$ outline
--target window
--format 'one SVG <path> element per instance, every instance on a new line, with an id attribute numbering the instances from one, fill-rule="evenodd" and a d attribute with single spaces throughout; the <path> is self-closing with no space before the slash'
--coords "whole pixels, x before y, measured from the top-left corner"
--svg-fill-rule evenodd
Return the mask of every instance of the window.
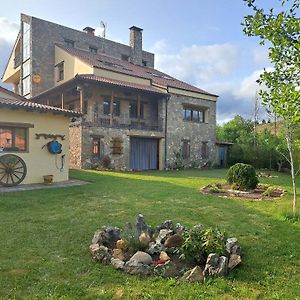
<path id="1" fill-rule="evenodd" d="M 27 23 L 23 22 L 23 62 L 30 58 L 30 34 L 31 36 L 30 29 L 30 25 Z"/>
<path id="2" fill-rule="evenodd" d="M 147 66 L 147 61 L 143 60 L 142 61 L 143 66 Z"/>
<path id="3" fill-rule="evenodd" d="M 24 78 L 30 75 L 30 60 L 27 60 L 23 65 L 23 78 Z"/>
<path id="4" fill-rule="evenodd" d="M 190 121 L 200 123 L 204 123 L 204 110 L 200 109 L 190 108 L 183 108 L 183 120 L 188 121 Z"/>
<path id="5" fill-rule="evenodd" d="M 129 117 L 132 118 L 138 118 L 138 109 L 137 102 L 130 102 L 129 107 Z M 140 105 L 140 118 L 143 119 L 144 117 L 144 105 L 142 102 Z"/>
<path id="6" fill-rule="evenodd" d="M 31 76 L 28 76 L 22 80 L 23 88 L 23 96 L 25 96 L 29 94 L 30 94 L 31 84 Z"/>
<path id="7" fill-rule="evenodd" d="M 70 47 L 72 47 L 73 48 L 75 44 L 76 43 L 72 40 L 66 39 L 64 41 L 65 46 Z"/>
<path id="8" fill-rule="evenodd" d="M 202 160 L 203 159 L 208 159 L 209 157 L 209 155 L 208 142 L 202 142 L 201 151 Z"/>
<path id="9" fill-rule="evenodd" d="M 116 116 L 120 116 L 120 100 L 115 100 L 113 103 L 113 115 Z"/>
<path id="10" fill-rule="evenodd" d="M 0 126 L 0 152 L 13 151 L 17 152 L 20 151 L 26 151 L 27 149 L 27 133 L 28 129 L 26 128 L 16 127 L 12 127 Z"/>
<path id="11" fill-rule="evenodd" d="M 123 142 L 121 138 L 113 138 L 111 141 L 111 150 L 112 148 L 111 154 L 118 155 L 122 154 L 123 146 L 122 147 Z"/>
<path id="12" fill-rule="evenodd" d="M 57 67 L 57 81 L 61 81 L 64 80 L 64 62 L 62 62 L 58 64 Z"/>
<path id="13" fill-rule="evenodd" d="M 96 54 L 97 54 L 98 49 L 94 47 L 91 47 L 90 45 L 89 50 L 90 52 Z"/>
<path id="14" fill-rule="evenodd" d="M 182 158 L 185 159 L 189 159 L 190 157 L 190 146 L 189 141 L 185 141 L 187 140 L 183 141 L 182 146 Z"/>
<path id="15" fill-rule="evenodd" d="M 92 155 L 94 159 L 100 159 L 102 155 L 103 147 L 101 147 L 101 137 L 97 136 L 94 136 L 92 142 Z"/>
<path id="16" fill-rule="evenodd" d="M 121 60 L 125 61 L 129 61 L 129 56 L 127 55 L 121 55 Z"/>
<path id="17" fill-rule="evenodd" d="M 120 100 L 114 100 L 113 103 L 113 115 L 116 116 L 120 116 Z M 108 115 L 110 114 L 110 100 L 104 100 L 103 103 L 103 114 Z"/>
<path id="18" fill-rule="evenodd" d="M 110 112 L 110 101 L 106 100 L 104 100 L 103 103 L 103 114 L 108 115 Z"/>

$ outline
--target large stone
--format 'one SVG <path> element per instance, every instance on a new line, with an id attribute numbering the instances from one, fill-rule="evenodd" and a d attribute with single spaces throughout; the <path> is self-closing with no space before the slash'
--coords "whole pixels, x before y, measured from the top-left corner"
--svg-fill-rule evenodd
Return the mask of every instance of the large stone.
<path id="1" fill-rule="evenodd" d="M 232 254 L 229 259 L 228 267 L 230 271 L 231 270 L 241 263 L 242 259 L 241 261 L 241 256 L 236 254 Z"/>
<path id="2" fill-rule="evenodd" d="M 162 229 L 164 229 L 173 230 L 174 228 L 174 226 L 172 220 L 165 220 L 162 224 L 157 227 L 158 231 Z"/>
<path id="3" fill-rule="evenodd" d="M 171 261 L 167 261 L 165 264 L 160 264 L 156 266 L 155 266 L 153 271 L 154 275 L 164 277 L 176 277 L 180 275 L 180 272 L 177 267 L 175 263 Z"/>
<path id="4" fill-rule="evenodd" d="M 137 251 L 130 259 L 130 261 L 135 261 L 139 263 L 145 264 L 146 265 L 150 265 L 152 262 L 152 258 L 148 253 L 141 251 Z"/>
<path id="5" fill-rule="evenodd" d="M 127 245 L 125 241 L 122 239 L 118 240 L 117 240 L 115 248 L 116 247 L 118 249 L 125 250 L 127 249 Z"/>
<path id="6" fill-rule="evenodd" d="M 110 263 L 111 257 L 112 257 L 111 252 L 108 248 L 102 245 L 101 244 L 97 250 L 95 249 L 93 258 L 103 263 L 108 264 Z"/>
<path id="7" fill-rule="evenodd" d="M 180 224 L 181 223 L 176 223 L 174 231 L 176 232 L 174 233 L 181 234 L 185 231 L 185 228 L 186 230 L 185 226 Z"/>
<path id="8" fill-rule="evenodd" d="M 129 260 L 124 266 L 124 272 L 125 270 L 128 274 L 135 275 L 150 275 L 152 270 L 150 266 L 147 265 L 139 262 L 135 260 Z"/>
<path id="9" fill-rule="evenodd" d="M 97 230 L 99 231 L 96 231 L 92 240 L 92 244 L 97 244 L 101 245 L 102 243 L 102 239 L 103 241 L 102 237 L 104 232 L 101 230 Z"/>
<path id="10" fill-rule="evenodd" d="M 164 263 L 170 260 L 170 258 L 166 252 L 164 251 L 162 251 L 159 256 L 160 261 Z"/>
<path id="11" fill-rule="evenodd" d="M 151 237 L 149 236 L 150 235 L 144 232 L 142 232 L 139 237 L 139 240 L 143 245 L 147 246 L 151 240 Z"/>
<path id="12" fill-rule="evenodd" d="M 143 232 L 147 232 L 148 226 L 146 224 L 144 216 L 141 214 L 139 214 L 137 218 L 136 228 L 139 235 Z"/>
<path id="13" fill-rule="evenodd" d="M 159 233 L 156 239 L 156 243 L 159 243 L 164 244 L 164 243 L 168 237 L 169 237 L 173 234 L 173 230 L 165 229 L 161 229 L 159 232 Z"/>
<path id="14" fill-rule="evenodd" d="M 227 252 L 230 254 L 234 254 L 241 255 L 241 248 L 238 242 L 237 238 L 228 238 L 226 242 L 226 243 L 225 247 Z"/>
<path id="15" fill-rule="evenodd" d="M 190 270 L 189 270 L 186 272 L 184 274 L 181 278 L 182 281 L 199 282 L 203 282 L 204 280 L 203 272 L 201 268 L 198 266 L 197 266 Z"/>
<path id="16" fill-rule="evenodd" d="M 99 250 L 100 249 L 100 245 L 96 243 L 95 244 L 91 244 L 89 247 L 90 252 L 93 258 L 95 258 L 96 254 Z"/>
<path id="17" fill-rule="evenodd" d="M 125 258 L 123 253 L 122 249 L 119 249 L 115 248 L 114 250 L 113 248 L 113 252 L 112 254 L 113 258 L 118 259 L 124 261 Z"/>
<path id="18" fill-rule="evenodd" d="M 180 247 L 183 241 L 183 240 L 182 236 L 178 234 L 175 234 L 167 238 L 164 244 L 165 247 L 169 248 L 176 247 Z"/>
<path id="19" fill-rule="evenodd" d="M 108 227 L 104 226 L 103 225 L 102 230 L 96 231 L 92 240 L 92 244 L 97 243 L 100 245 L 103 245 L 110 248 L 114 248 L 116 241 L 120 239 L 120 229 L 116 227 Z"/>
<path id="20" fill-rule="evenodd" d="M 151 254 L 149 255 L 154 255 L 158 254 L 162 251 L 166 251 L 164 250 L 166 249 L 164 245 L 160 243 L 155 243 L 153 242 L 149 244 L 149 249 L 148 247 L 147 253 Z"/>
<path id="21" fill-rule="evenodd" d="M 228 270 L 228 258 L 224 256 L 221 256 L 221 258 L 218 254 L 214 253 L 210 253 L 212 254 L 209 254 L 206 263 L 205 268 L 203 272 L 203 273 L 205 277 L 214 276 L 223 276 L 227 274 Z"/>
<path id="22" fill-rule="evenodd" d="M 116 269 L 123 269 L 125 264 L 125 262 L 117 258 L 111 258 L 111 265 Z"/>

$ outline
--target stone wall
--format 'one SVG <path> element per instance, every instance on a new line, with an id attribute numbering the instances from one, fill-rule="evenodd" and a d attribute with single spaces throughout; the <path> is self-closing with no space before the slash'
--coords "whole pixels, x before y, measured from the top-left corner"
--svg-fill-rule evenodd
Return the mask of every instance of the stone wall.
<path id="1" fill-rule="evenodd" d="M 64 44 L 65 39 L 74 41 L 76 48 L 89 51 L 89 47 L 97 48 L 98 53 L 104 53 L 117 58 L 120 59 L 122 55 L 126 55 L 130 57 L 131 53 L 131 47 L 126 45 L 115 42 L 96 36 L 91 35 L 81 31 L 73 29 L 30 16 L 22 15 L 20 19 L 32 24 L 32 46 L 31 50 L 32 66 L 32 74 L 39 74 L 41 77 L 41 82 L 37 84 L 33 83 L 32 90 L 32 97 L 54 86 L 54 59 L 55 43 L 60 44 Z M 142 59 L 147 62 L 147 66 L 154 67 L 154 54 L 144 51 L 142 53 Z"/>
<path id="2" fill-rule="evenodd" d="M 82 166 L 81 160 L 82 144 L 82 128 L 79 123 L 75 124 L 75 123 L 70 125 L 69 131 L 70 147 L 69 145 L 70 151 L 69 150 L 70 156 L 70 168 L 79 168 L 79 170 Z"/>
<path id="3" fill-rule="evenodd" d="M 145 131 L 139 130 L 120 129 L 112 128 L 88 127 L 82 127 L 82 142 L 81 167 L 84 169 L 89 169 L 94 165 L 100 164 L 100 160 L 96 162 L 93 158 L 92 152 L 92 148 L 93 136 L 101 137 L 101 147 L 104 147 L 101 150 L 102 155 L 104 156 L 108 155 L 111 160 L 111 165 L 113 169 L 118 170 L 130 170 L 130 136 L 139 137 L 148 137 L 162 139 L 162 134 L 158 132 Z M 112 142 L 115 138 L 119 139 L 122 145 L 122 149 L 121 154 L 112 154 Z M 163 149 L 164 145 L 162 141 L 159 147 L 159 151 L 161 155 L 160 164 L 160 169 L 163 169 Z"/>
<path id="4" fill-rule="evenodd" d="M 176 159 L 175 153 L 182 153 L 182 146 L 184 141 L 188 142 L 190 149 L 190 159 L 184 160 L 183 162 L 185 166 L 197 165 L 201 166 L 208 161 L 215 162 L 216 153 L 215 155 L 216 147 L 215 149 L 216 133 L 215 134 L 216 126 L 216 102 L 207 100 L 198 99 L 190 97 L 172 94 L 169 100 L 168 105 L 167 137 L 167 167 L 173 166 Z M 183 120 L 183 105 L 188 105 L 192 105 L 196 107 L 203 108 L 206 110 L 205 115 L 205 123 L 199 123 Z M 202 142 L 207 142 L 209 153 L 208 159 L 203 159 L 201 153 Z"/>

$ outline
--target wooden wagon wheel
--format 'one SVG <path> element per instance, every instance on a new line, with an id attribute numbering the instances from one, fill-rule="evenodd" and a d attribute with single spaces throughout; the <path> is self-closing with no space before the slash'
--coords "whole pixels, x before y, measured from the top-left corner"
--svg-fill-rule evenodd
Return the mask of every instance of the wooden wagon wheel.
<path id="1" fill-rule="evenodd" d="M 27 173 L 27 168 L 25 162 L 19 156 L 12 154 L 7 154 L 0 156 L 0 185 L 5 186 L 15 186 L 21 183 L 24 179 Z"/>

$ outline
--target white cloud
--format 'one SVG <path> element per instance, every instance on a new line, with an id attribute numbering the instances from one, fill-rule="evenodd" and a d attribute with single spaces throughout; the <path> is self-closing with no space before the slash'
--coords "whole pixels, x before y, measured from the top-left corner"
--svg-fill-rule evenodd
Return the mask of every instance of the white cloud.
<path id="1" fill-rule="evenodd" d="M 214 78 L 228 76 L 234 71 L 240 58 L 239 50 L 237 46 L 227 43 L 223 44 L 203 45 L 193 45 L 189 47 L 182 48 L 177 54 L 167 54 L 166 50 L 168 47 L 164 41 L 158 41 L 153 48 L 154 52 L 156 52 L 156 67 L 161 70 L 183 80 L 193 83 L 197 85 L 203 83 L 209 82 Z"/>
<path id="2" fill-rule="evenodd" d="M 8 42 L 13 43 L 15 40 L 17 36 L 19 29 L 19 25 L 15 23 L 12 23 L 7 19 L 3 17 L 0 17 L 0 39 L 4 40 Z"/>
<path id="3" fill-rule="evenodd" d="M 269 52 L 269 50 L 265 47 L 260 46 L 260 47 L 255 48 L 253 52 L 253 60 L 254 64 L 259 65 L 266 66 L 270 64 L 269 57 L 268 58 Z"/>

